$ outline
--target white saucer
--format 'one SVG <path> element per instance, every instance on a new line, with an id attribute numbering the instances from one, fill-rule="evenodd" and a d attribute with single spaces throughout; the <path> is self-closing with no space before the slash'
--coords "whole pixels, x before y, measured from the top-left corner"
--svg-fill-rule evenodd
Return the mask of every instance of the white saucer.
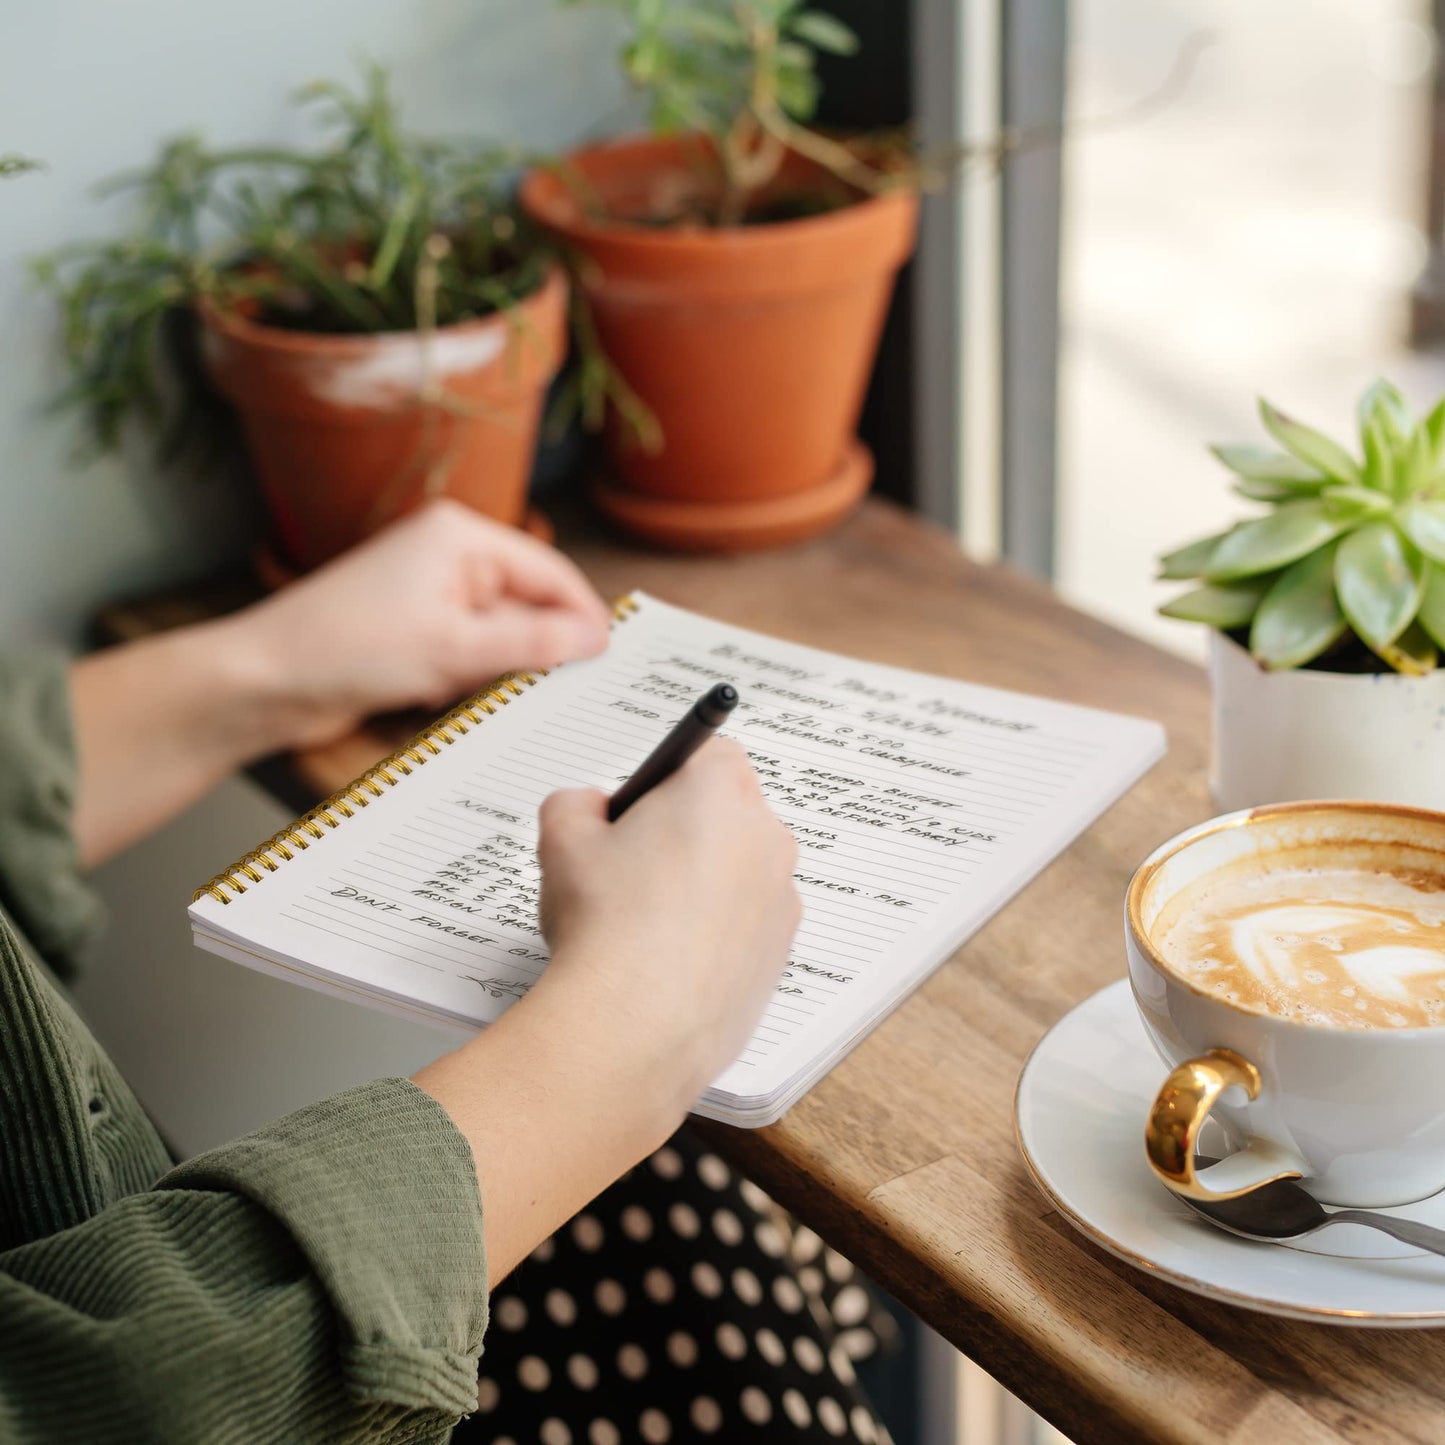
<path id="1" fill-rule="evenodd" d="M 1359 1225 L 1334 1225 L 1291 1245 L 1258 1243 L 1233 1236 L 1205 1221 L 1154 1178 L 1145 1159 L 1143 1137 L 1147 1106 L 1166 1073 L 1139 1021 L 1127 980 L 1120 980 L 1076 1007 L 1040 1041 L 1021 1072 L 1015 1103 L 1016 1130 L 1023 1156 L 1040 1189 L 1071 1224 L 1111 1254 L 1196 1293 L 1280 1316 L 1360 1326 L 1422 1327 L 1445 1324 L 1445 1258 L 1417 1251 Z M 1422 1202 L 1383 1211 L 1445 1228 L 1444 1192 Z"/>

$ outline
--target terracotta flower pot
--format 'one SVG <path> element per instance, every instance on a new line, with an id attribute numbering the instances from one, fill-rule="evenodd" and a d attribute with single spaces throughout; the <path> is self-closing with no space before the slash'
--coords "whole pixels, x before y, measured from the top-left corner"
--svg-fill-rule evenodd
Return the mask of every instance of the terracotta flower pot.
<path id="1" fill-rule="evenodd" d="M 204 357 L 215 382 L 239 412 L 271 515 L 276 562 L 301 570 L 316 566 L 433 495 L 446 494 L 501 522 L 522 524 L 541 411 L 547 388 L 565 354 L 567 284 L 560 269 L 552 270 L 540 288 L 519 304 L 517 316 L 499 314 L 440 328 L 426 341 L 416 332 L 351 335 L 314 334 L 273 327 L 212 307 L 202 307 Z"/>
<path id="2" fill-rule="evenodd" d="M 871 482 L 872 458 L 854 435 L 897 271 L 912 252 L 917 224 L 918 196 L 903 188 L 870 198 L 850 193 L 843 207 L 813 216 L 726 228 L 647 224 L 677 194 L 716 188 L 716 165 L 698 137 L 619 140 L 572 153 L 562 172 L 535 170 L 522 183 L 521 202 L 532 217 L 580 256 L 578 271 L 606 355 L 660 421 L 662 450 L 650 455 L 617 418 L 608 431 L 613 476 L 597 488 L 601 508 L 628 531 L 664 545 L 729 549 L 791 542 L 824 530 L 852 510 Z M 840 188 L 835 177 L 791 155 L 765 201 Z M 609 220 L 589 214 L 584 198 L 600 199 Z"/>

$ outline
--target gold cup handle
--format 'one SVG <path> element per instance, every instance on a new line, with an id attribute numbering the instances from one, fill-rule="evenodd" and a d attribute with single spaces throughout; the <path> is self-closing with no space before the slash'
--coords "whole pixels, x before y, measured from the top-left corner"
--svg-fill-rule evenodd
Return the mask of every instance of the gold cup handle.
<path id="1" fill-rule="evenodd" d="M 1261 1087 L 1260 1074 L 1252 1063 L 1230 1050 L 1219 1048 L 1178 1065 L 1156 1095 L 1146 1125 L 1146 1151 L 1151 1168 L 1164 1184 L 1182 1196 L 1207 1201 L 1235 1198 L 1274 1180 L 1304 1177 L 1304 1163 L 1289 1150 L 1262 1138 L 1252 1138 L 1248 1146 L 1200 1175 L 1194 1166 L 1199 1132 L 1217 1100 L 1226 1089 L 1236 1085 L 1243 1087 L 1251 1100 L 1257 1098 Z"/>

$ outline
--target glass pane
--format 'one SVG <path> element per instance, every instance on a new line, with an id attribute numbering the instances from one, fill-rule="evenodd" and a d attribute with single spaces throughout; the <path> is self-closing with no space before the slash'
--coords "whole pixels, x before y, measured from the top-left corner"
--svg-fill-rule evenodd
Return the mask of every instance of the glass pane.
<path id="1" fill-rule="evenodd" d="M 1071 600 L 1174 649 L 1202 657 L 1203 628 L 1157 618 L 1153 610 L 1172 590 L 1151 581 L 1155 555 L 1173 544 L 1216 530 L 1252 509 L 1228 492 L 1226 474 L 1204 448 L 1209 441 L 1261 441 L 1254 400 L 1261 394 L 1302 419 L 1341 434 L 1353 427 L 1353 398 L 1378 374 L 1390 375 L 1419 404 L 1445 388 L 1445 361 L 1409 353 L 1405 343 L 1409 290 L 1427 254 L 1422 232 L 1433 39 L 1425 0 L 1078 0 L 1071 6 L 1070 113 L 1074 128 L 1065 149 L 1058 582 Z M 1196 31 L 1215 35 L 1178 90 L 1130 116 L 1130 104 L 1158 87 Z"/>

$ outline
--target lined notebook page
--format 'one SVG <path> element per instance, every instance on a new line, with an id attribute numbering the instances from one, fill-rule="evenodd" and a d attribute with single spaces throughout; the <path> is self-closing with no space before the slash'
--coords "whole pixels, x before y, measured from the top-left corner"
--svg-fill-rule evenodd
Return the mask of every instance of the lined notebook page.
<path id="1" fill-rule="evenodd" d="M 556 670 L 363 811 L 225 907 L 208 896 L 191 908 L 195 922 L 241 949 L 444 1018 L 487 1022 L 531 986 L 547 963 L 547 949 L 537 930 L 536 814 L 543 797 L 558 788 L 585 784 L 612 791 L 709 684 L 731 680 L 743 698 L 725 731 L 747 746 L 771 804 L 799 842 L 797 881 L 806 907 L 787 971 L 747 1047 L 709 1093 L 740 1100 L 765 1098 L 860 1035 L 1149 766 L 1164 750 L 1158 725 L 849 660 L 713 622 L 638 594 L 636 613 L 617 627 L 605 656 Z"/>

